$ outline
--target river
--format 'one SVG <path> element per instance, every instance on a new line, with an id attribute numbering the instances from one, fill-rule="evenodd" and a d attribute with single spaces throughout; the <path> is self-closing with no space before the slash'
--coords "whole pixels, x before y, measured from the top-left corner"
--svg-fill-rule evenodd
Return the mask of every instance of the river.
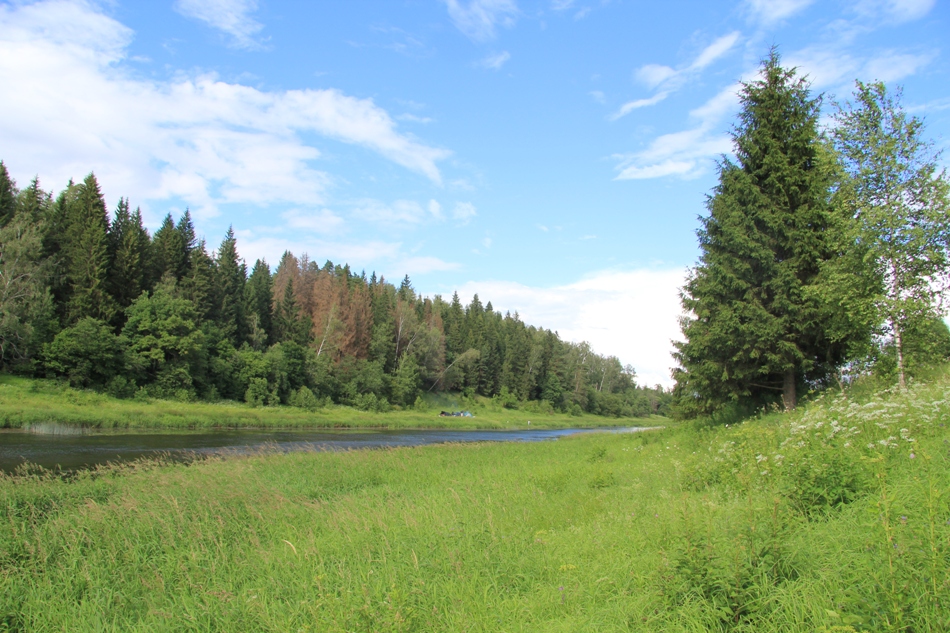
<path id="1" fill-rule="evenodd" d="M 341 429 L 282 430 L 146 431 L 104 432 L 51 424 L 35 426 L 24 430 L 17 429 L 0 431 L 0 471 L 10 473 L 27 462 L 51 469 L 73 470 L 161 455 L 175 461 L 185 461 L 204 455 L 253 453 L 265 450 L 279 452 L 345 450 L 407 446 L 456 442 L 497 441 L 543 441 L 586 432 L 636 432 L 646 428 L 634 427 L 599 429 L 464 430 L 428 429 L 409 430 Z"/>

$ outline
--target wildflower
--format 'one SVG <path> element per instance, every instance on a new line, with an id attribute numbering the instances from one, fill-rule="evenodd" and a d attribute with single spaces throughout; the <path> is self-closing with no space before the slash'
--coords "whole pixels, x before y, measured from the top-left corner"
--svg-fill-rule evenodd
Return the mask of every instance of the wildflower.
<path id="1" fill-rule="evenodd" d="M 912 451 L 909 456 L 911 460 L 912 459 L 915 459 L 915 455 Z"/>

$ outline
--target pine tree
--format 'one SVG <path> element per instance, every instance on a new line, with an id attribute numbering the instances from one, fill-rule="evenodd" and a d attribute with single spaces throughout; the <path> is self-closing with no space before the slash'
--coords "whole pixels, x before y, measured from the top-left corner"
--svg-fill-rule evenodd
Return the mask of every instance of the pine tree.
<path id="1" fill-rule="evenodd" d="M 109 260 L 108 233 L 109 225 L 105 202 L 94 174 L 90 174 L 78 188 L 78 193 L 68 206 L 64 257 L 70 294 L 67 312 L 70 323 L 74 323 L 85 317 L 91 317 L 105 321 L 109 321 L 117 309 L 108 287 Z"/>
<path id="2" fill-rule="evenodd" d="M 685 415 L 711 412 L 731 402 L 756 405 L 780 395 L 787 410 L 796 406 L 796 388 L 807 380 L 821 380 L 841 362 L 847 345 L 831 340 L 818 317 L 822 312 L 816 289 L 822 262 L 831 256 L 825 233 L 834 223 L 827 204 L 829 184 L 820 160 L 818 121 L 820 102 L 810 96 L 806 82 L 792 70 L 782 68 L 775 49 L 763 63 L 759 78 L 743 85 L 740 95 L 742 110 L 732 136 L 736 162 L 725 158 L 720 165 L 720 180 L 707 202 L 709 213 L 698 232 L 701 251 L 700 263 L 691 271 L 682 293 L 683 307 L 692 315 L 681 322 L 685 341 L 676 345 L 679 368 L 674 371 L 681 410 Z"/>

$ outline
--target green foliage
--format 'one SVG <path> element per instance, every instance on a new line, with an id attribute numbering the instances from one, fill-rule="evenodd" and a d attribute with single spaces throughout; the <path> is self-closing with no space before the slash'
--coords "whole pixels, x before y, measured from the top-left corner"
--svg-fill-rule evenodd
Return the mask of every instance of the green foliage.
<path id="1" fill-rule="evenodd" d="M 708 414 L 732 402 L 768 403 L 781 396 L 787 408 L 795 408 L 797 386 L 827 378 L 844 358 L 848 345 L 829 336 L 820 299 L 825 294 L 816 291 L 822 262 L 834 256 L 827 238 L 835 220 L 828 207 L 828 173 L 821 165 L 818 124 L 820 102 L 810 96 L 806 81 L 781 65 L 775 49 L 763 63 L 759 79 L 743 84 L 740 96 L 742 108 L 733 136 L 736 164 L 725 158 L 720 166 L 720 180 L 708 202 L 709 213 L 698 232 L 701 251 L 700 264 L 690 272 L 683 294 L 683 306 L 692 315 L 681 322 L 685 341 L 676 345 L 678 407 L 687 415 Z"/>
<path id="2" fill-rule="evenodd" d="M 107 324 L 91 317 L 86 317 L 75 324 L 59 332 L 51 343 L 47 344 L 44 349 L 44 358 L 46 367 L 57 375 L 66 376 L 74 387 L 103 387 L 124 369 L 124 341 L 115 335 Z"/>
<path id="3" fill-rule="evenodd" d="M 157 287 L 151 296 L 143 295 L 134 301 L 127 310 L 127 320 L 122 333 L 128 343 L 129 361 L 142 381 L 147 383 L 156 382 L 156 397 L 174 397 L 178 399 L 188 399 L 195 394 L 194 380 L 203 376 L 206 359 L 203 332 L 197 327 L 194 304 L 187 299 L 175 297 L 172 284 L 164 284 Z"/>
<path id="4" fill-rule="evenodd" d="M 846 176 L 841 186 L 840 203 L 853 220 L 849 239 L 865 249 L 861 276 L 867 278 L 864 305 L 884 324 L 894 347 L 899 385 L 905 385 L 904 342 L 905 332 L 913 322 L 938 316 L 937 299 L 947 286 L 946 273 L 950 265 L 950 185 L 945 170 L 938 170 L 938 153 L 922 138 L 923 122 L 905 112 L 900 103 L 900 93 L 889 95 L 883 83 L 865 84 L 859 81 L 856 85 L 855 102 L 839 106 L 833 136 Z"/>

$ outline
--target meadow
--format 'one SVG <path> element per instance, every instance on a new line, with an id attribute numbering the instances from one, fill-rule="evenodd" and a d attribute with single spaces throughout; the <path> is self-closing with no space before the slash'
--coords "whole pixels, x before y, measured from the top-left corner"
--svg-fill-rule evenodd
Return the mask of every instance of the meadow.
<path id="1" fill-rule="evenodd" d="M 468 399 L 447 394 L 431 394 L 425 400 L 425 408 L 395 409 L 381 413 L 330 404 L 311 411 L 291 406 L 256 407 L 243 403 L 224 401 L 217 403 L 146 399 L 118 399 L 95 391 L 74 389 L 62 381 L 32 379 L 0 374 L 0 428 L 22 428 L 51 423 L 81 426 L 96 429 L 133 429 L 334 428 L 373 428 L 406 429 L 437 428 L 468 429 L 565 428 L 588 428 L 631 425 L 650 426 L 664 423 L 665 418 L 614 418 L 589 414 L 571 415 L 557 412 L 542 403 L 530 403 L 518 409 L 507 409 L 482 396 Z M 471 408 L 475 417 L 439 417 L 441 409 L 453 411 Z"/>
<path id="2" fill-rule="evenodd" d="M 941 377 L 903 392 L 828 394 L 791 414 L 773 413 L 728 426 L 681 425 L 637 434 L 589 434 L 545 443 L 452 445 L 336 453 L 263 454 L 180 465 L 149 461 L 62 476 L 29 468 L 0 480 L 0 631 L 829 631 L 950 631 L 950 378 Z"/>

